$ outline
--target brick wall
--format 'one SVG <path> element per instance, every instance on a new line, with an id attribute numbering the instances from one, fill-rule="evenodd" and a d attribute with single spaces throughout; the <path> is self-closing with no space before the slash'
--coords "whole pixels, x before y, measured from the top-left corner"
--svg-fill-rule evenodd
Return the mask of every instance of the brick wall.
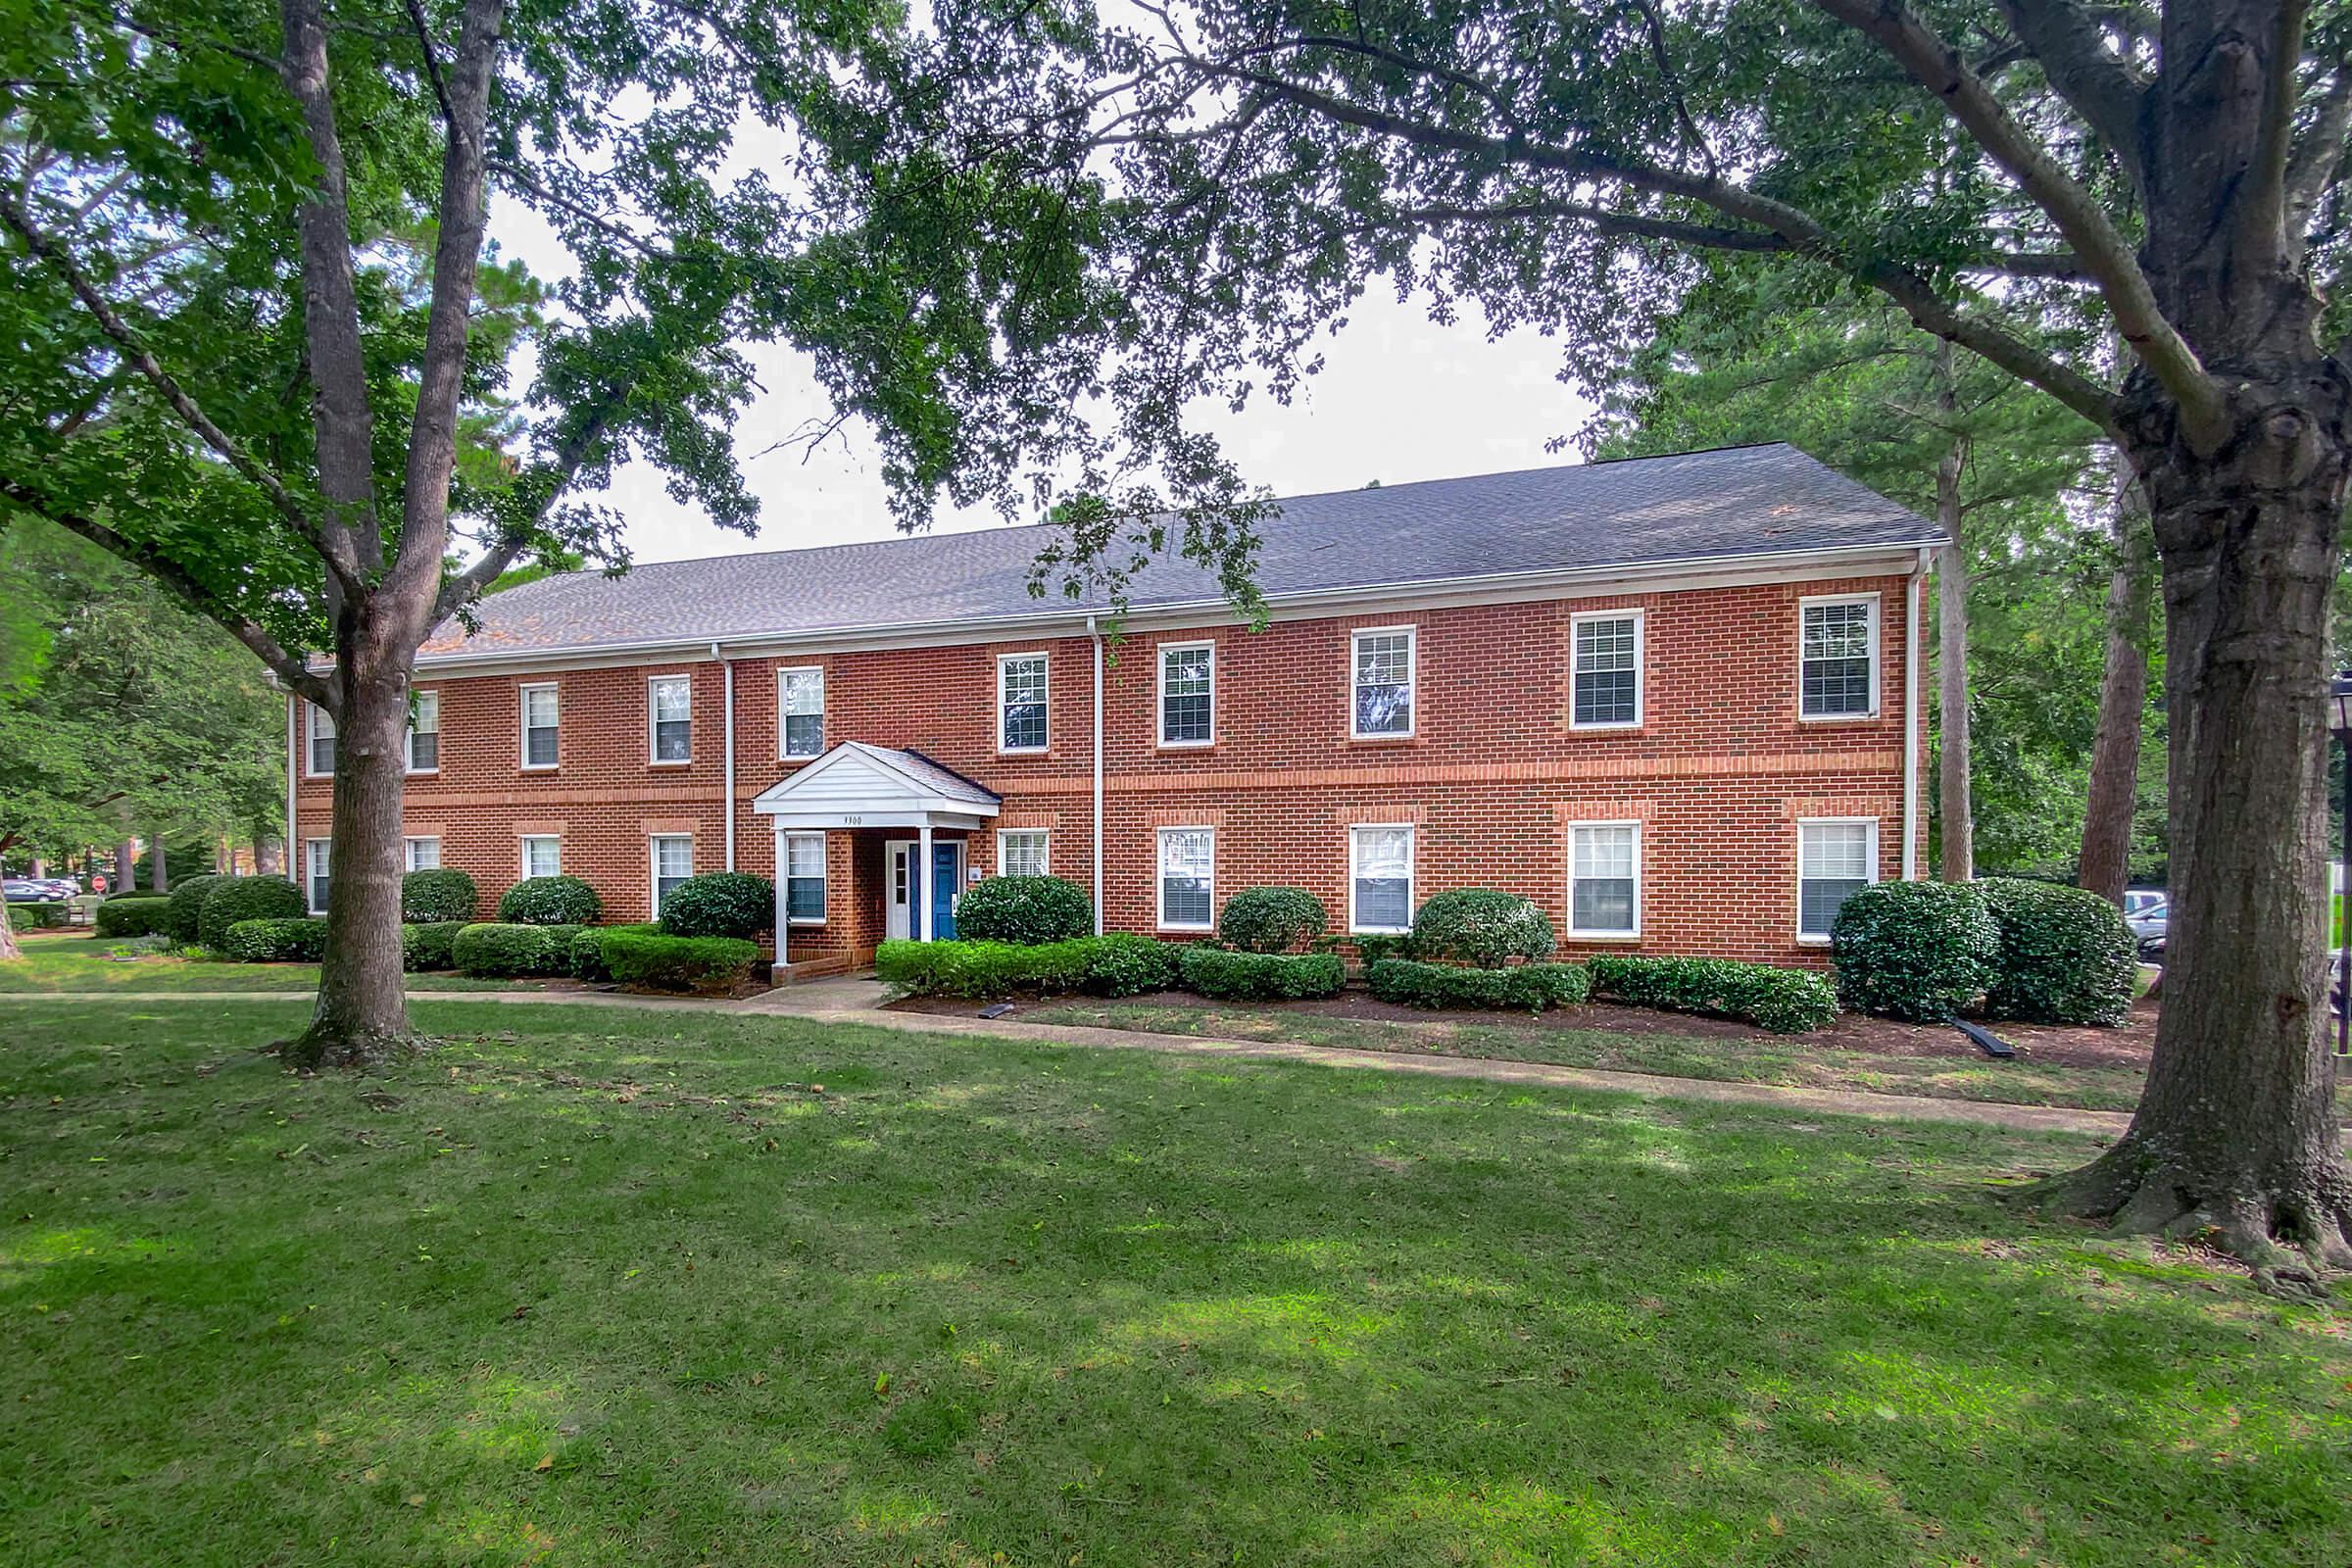
<path id="1" fill-rule="evenodd" d="M 1110 652 L 1105 683 L 1104 914 L 1112 929 L 1154 928 L 1156 827 L 1216 827 L 1216 895 L 1275 882 L 1308 887 L 1347 919 L 1350 823 L 1413 823 L 1415 897 L 1465 885 L 1508 887 L 1537 899 L 1565 930 L 1569 822 L 1625 819 L 1642 823 L 1642 938 L 1607 947 L 1808 963 L 1821 956 L 1794 940 L 1796 819 L 1827 815 L 1876 818 L 1881 877 L 1900 875 L 1907 580 L 1888 576 L 1282 620 L 1256 632 L 1228 625 L 1136 632 Z M 418 677 L 418 689 L 440 692 L 440 768 L 410 780 L 406 831 L 441 839 L 441 861 L 477 877 L 489 904 L 518 876 L 521 834 L 561 835 L 564 868 L 596 884 L 613 920 L 648 917 L 652 834 L 692 833 L 698 872 L 723 867 L 723 665 L 706 661 L 517 675 Z M 1084 636 L 735 661 L 739 869 L 773 875 L 772 839 L 752 799 L 803 762 L 779 759 L 778 669 L 824 667 L 826 738 L 917 750 L 1003 794 L 1002 827 L 1047 827 L 1054 872 L 1091 880 L 1091 647 Z M 1870 719 L 1805 722 L 1798 717 L 1798 601 L 1838 593 L 1878 594 L 1880 705 Z M 1643 716 L 1639 728 L 1584 731 L 1570 726 L 1571 615 L 1625 606 L 1643 612 Z M 826 925 L 792 933 L 793 956 L 862 955 L 882 936 L 883 839 L 912 834 L 831 834 Z M 1411 625 L 1418 645 L 1414 734 L 1403 740 L 1350 735 L 1350 631 Z M 1179 749 L 1157 744 L 1157 648 L 1206 640 L 1215 644 L 1214 743 Z M 1048 749 L 1009 757 L 995 746 L 999 657 L 1035 651 L 1051 661 Z M 692 760 L 679 766 L 650 762 L 647 679 L 668 672 L 693 679 Z M 520 767 L 519 686 L 553 681 L 562 693 L 559 764 L 544 771 Z M 305 778 L 298 793 L 301 837 L 324 836 L 329 786 Z M 993 831 L 967 846 L 972 867 L 994 869 Z"/>

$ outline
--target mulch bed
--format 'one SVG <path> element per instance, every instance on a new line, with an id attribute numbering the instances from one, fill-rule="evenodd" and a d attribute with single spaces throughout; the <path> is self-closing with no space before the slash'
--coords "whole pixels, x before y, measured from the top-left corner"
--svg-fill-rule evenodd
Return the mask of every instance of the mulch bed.
<path id="1" fill-rule="evenodd" d="M 1599 1004 L 1555 1009 L 1536 1016 L 1470 1010 L 1423 1010 L 1381 1002 L 1362 991 L 1350 990 L 1334 999 L 1253 1004 L 1210 1003 L 1189 993 L 1167 992 L 1126 999 L 1123 1005 L 1200 1008 L 1400 1023 L 1448 1023 L 1764 1041 L 1785 1040 L 1809 1046 L 1882 1055 L 1933 1057 L 1975 1054 L 1975 1048 L 1950 1026 L 1913 1024 L 1844 1013 L 1829 1028 L 1798 1036 L 1776 1036 L 1739 1022 Z M 2159 1012 L 2155 1001 L 2141 1001 L 2125 1025 L 2114 1029 L 2002 1023 L 1989 1027 L 2016 1048 L 2022 1059 L 2058 1066 L 2145 1068 Z M 971 1016 L 981 1004 L 956 999 L 910 998 L 887 1004 L 897 1009 L 958 1016 Z M 1016 1004 L 1015 1015 L 1037 1004 Z"/>

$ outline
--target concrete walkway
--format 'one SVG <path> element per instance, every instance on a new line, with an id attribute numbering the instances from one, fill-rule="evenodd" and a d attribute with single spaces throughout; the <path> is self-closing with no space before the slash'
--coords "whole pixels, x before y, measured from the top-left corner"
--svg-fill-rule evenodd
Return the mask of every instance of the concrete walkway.
<path id="1" fill-rule="evenodd" d="M 2078 1134 L 2112 1140 L 2128 1129 L 2130 1113 L 1681 1078 L 1498 1059 L 1369 1051 L 1267 1041 L 1251 1041 L 884 1009 L 885 988 L 876 980 L 843 977 L 802 982 L 748 999 L 662 998 L 587 990 L 533 992 L 411 991 L 411 1003 L 485 1003 L 503 1004 L 573 1004 L 794 1018 L 919 1033 L 1254 1060 L 1271 1060 L 1557 1089 L 1569 1089 L 1878 1120 L 1956 1123 L 2016 1131 Z M 124 995 L 124 993 L 0 993 L 0 1001 L 162 1003 L 309 1002 L 308 993 L 216 992 Z"/>

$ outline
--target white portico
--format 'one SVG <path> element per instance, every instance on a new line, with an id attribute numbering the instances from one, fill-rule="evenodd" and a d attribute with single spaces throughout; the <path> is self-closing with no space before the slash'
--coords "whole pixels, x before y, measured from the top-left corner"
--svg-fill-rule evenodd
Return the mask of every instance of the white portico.
<path id="1" fill-rule="evenodd" d="M 914 752 L 845 741 L 766 790 L 754 801 L 754 811 L 770 819 L 775 839 L 777 961 L 784 964 L 790 925 L 809 922 L 807 913 L 790 908 L 792 839 L 815 834 L 900 830 L 908 836 L 885 839 L 885 885 L 890 936 L 929 941 L 953 934 L 954 901 L 964 880 L 963 835 L 981 829 L 998 816 L 1002 799 L 986 787 Z M 951 840 L 934 840 L 940 831 L 956 835 Z"/>

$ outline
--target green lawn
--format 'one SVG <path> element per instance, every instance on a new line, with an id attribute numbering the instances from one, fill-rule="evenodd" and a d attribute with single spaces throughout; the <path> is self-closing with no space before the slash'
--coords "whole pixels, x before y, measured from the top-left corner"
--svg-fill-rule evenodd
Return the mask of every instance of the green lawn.
<path id="1" fill-rule="evenodd" d="M 1854 1051 L 1761 1033 L 1691 1036 L 1633 1033 L 1499 1021 L 1494 1024 L 1382 1023 L 1273 1008 L 1068 1001 L 1024 1006 L 1017 1015 L 1030 1022 L 1085 1025 L 1238 1039 L 1278 1039 L 1312 1045 L 1526 1061 L 1680 1077 L 2026 1104 L 2130 1110 L 2140 1097 L 2145 1075 L 2131 1068 L 1990 1060 L 1974 1053 L 1956 1033 L 1949 1055 L 1926 1057 Z"/>
<path id="2" fill-rule="evenodd" d="M 243 991 L 315 993 L 318 983 L 318 965 L 297 963 L 252 964 L 184 958 L 165 954 L 143 954 L 118 961 L 108 956 L 121 943 L 84 934 L 19 934 L 24 961 L 0 965 L 0 994 L 122 991 L 127 993 Z M 539 983 L 478 979 L 453 974 L 416 974 L 407 979 L 411 990 L 468 991 L 545 989 Z"/>
<path id="3" fill-rule="evenodd" d="M 1318 1068 L 945 1039 L 775 1019 L 432 1002 L 415 1011 L 450 1043 L 386 1079 L 294 1081 L 251 1051 L 297 1015 L 287 1001 L 154 1006 L 16 1003 L 0 1013 L 0 1560 L 15 1564 L 1578 1564 L 2341 1563 L 2352 1556 L 2352 1357 L 2343 1315 L 2277 1302 L 2192 1261 L 2019 1220 L 1988 1196 L 1988 1180 L 2082 1157 L 2088 1144 Z"/>

